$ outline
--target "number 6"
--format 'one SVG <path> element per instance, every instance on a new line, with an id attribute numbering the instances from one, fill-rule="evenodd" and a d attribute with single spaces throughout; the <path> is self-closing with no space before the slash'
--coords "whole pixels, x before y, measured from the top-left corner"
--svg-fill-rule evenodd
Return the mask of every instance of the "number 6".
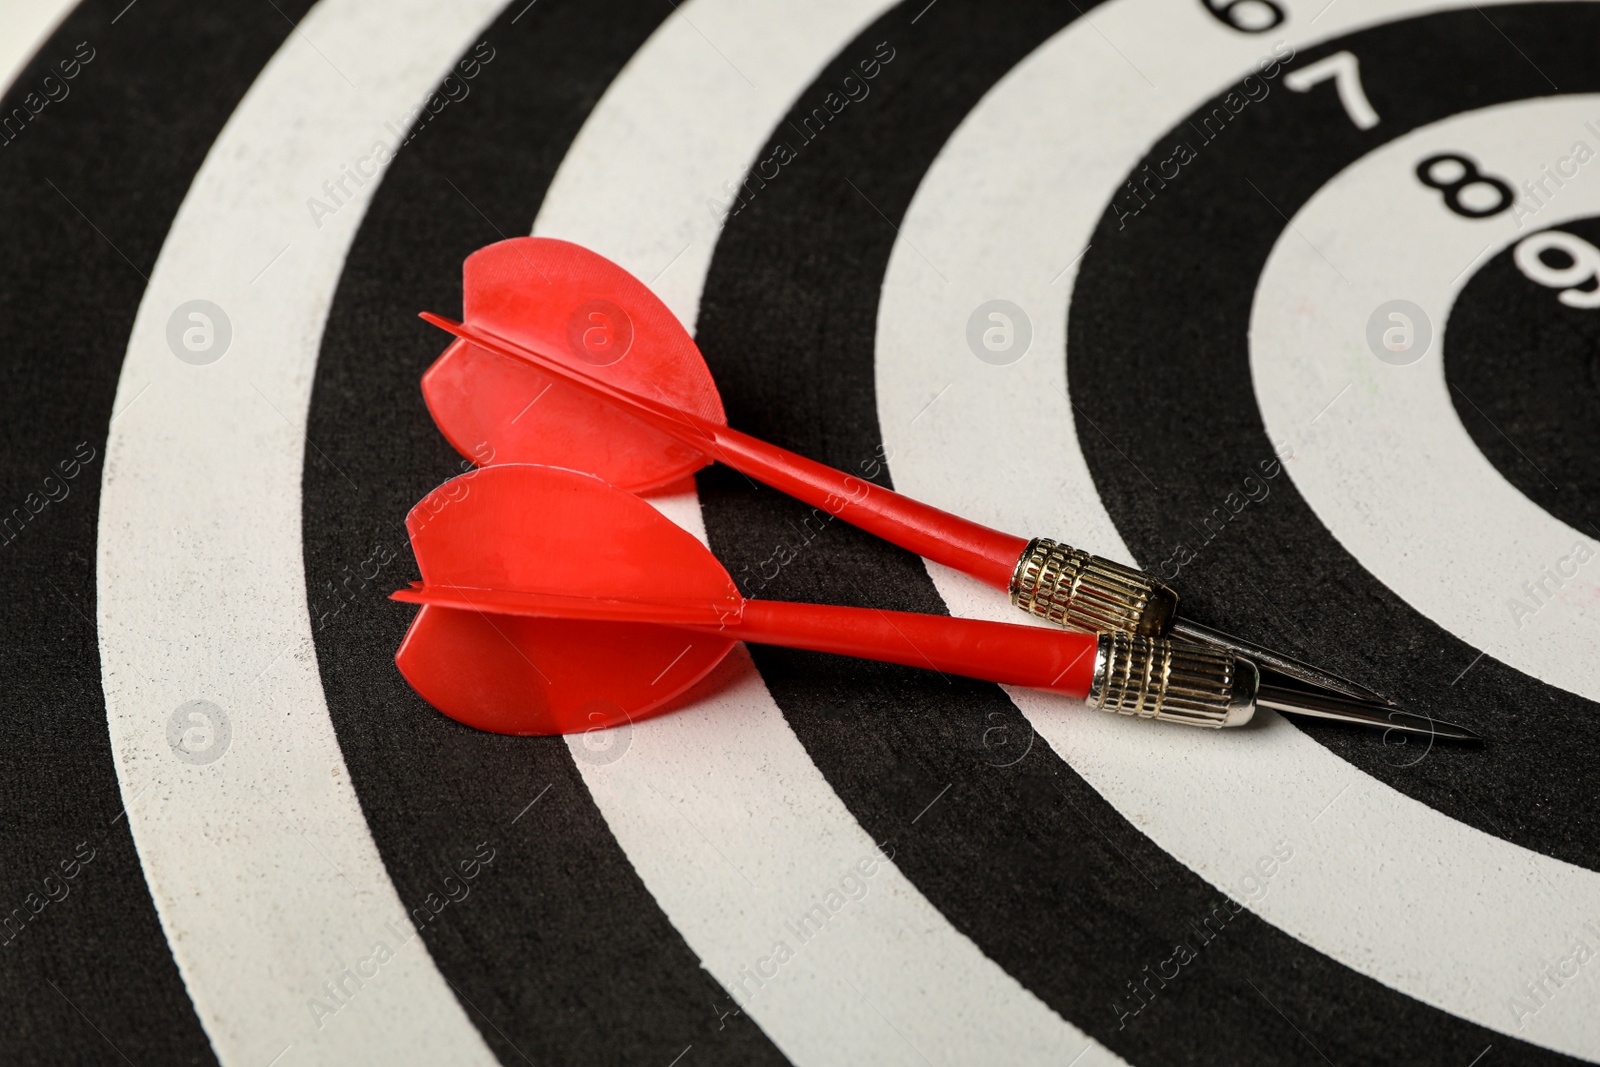
<path id="1" fill-rule="evenodd" d="M 1207 11 L 1227 26 L 1244 33 L 1262 33 L 1284 23 L 1285 13 L 1275 0 L 1230 0 L 1219 5 L 1212 0 L 1201 0 Z"/>

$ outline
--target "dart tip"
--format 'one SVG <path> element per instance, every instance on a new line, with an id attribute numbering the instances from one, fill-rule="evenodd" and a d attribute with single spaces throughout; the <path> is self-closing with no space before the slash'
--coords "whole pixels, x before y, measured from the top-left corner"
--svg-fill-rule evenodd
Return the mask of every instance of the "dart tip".
<path id="1" fill-rule="evenodd" d="M 1312 693 L 1261 685 L 1257 695 L 1257 705 L 1272 708 L 1286 714 L 1318 718 L 1433 739 L 1470 744 L 1483 744 L 1486 739 L 1475 731 L 1461 725 L 1399 708 L 1391 704 L 1348 699 L 1321 693 Z"/>
<path id="2" fill-rule="evenodd" d="M 1170 632 L 1173 637 L 1219 648 L 1250 660 L 1262 669 L 1322 691 L 1360 702 L 1393 707 L 1393 701 L 1365 686 L 1326 670 L 1184 618 L 1180 617 L 1173 621 Z"/>
<path id="3" fill-rule="evenodd" d="M 1466 727 L 1443 720 L 1428 718 L 1425 720 L 1435 729 L 1435 735 L 1443 739 L 1472 744 L 1482 745 L 1488 740 L 1482 735 Z"/>
<path id="4" fill-rule="evenodd" d="M 1482 745 L 1486 740 L 1482 735 L 1464 726 L 1451 722 L 1412 712 L 1403 711 L 1392 705 L 1388 714 L 1392 725 L 1387 728 L 1419 736 L 1426 736 L 1434 739 L 1476 745 Z"/>

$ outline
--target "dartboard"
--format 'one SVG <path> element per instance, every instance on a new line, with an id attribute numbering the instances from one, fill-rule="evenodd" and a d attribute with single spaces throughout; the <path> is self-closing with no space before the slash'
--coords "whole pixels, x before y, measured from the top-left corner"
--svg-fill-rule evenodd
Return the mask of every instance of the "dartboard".
<path id="1" fill-rule="evenodd" d="M 1600 1059 L 1600 823 L 1596 823 L 1600 612 L 1600 5 L 1439 0 L 780 0 L 179 3 L 39 0 L 0 7 L 0 113 L 3 661 L 0 1048 L 6 1063 L 1112 1064 L 1508 1064 Z M 696 335 L 736 428 L 997 528 L 1055 537 L 1161 575 L 1196 619 L 1323 664 L 1491 738 L 1484 748 L 1433 746 L 1273 716 L 1222 734 L 1095 715 L 1038 693 L 820 653 L 741 647 L 672 714 L 564 738 L 479 733 L 433 711 L 407 687 L 392 658 L 414 610 L 387 597 L 417 575 L 402 518 L 432 487 L 472 467 L 433 427 L 417 383 L 445 343 L 415 312 L 461 313 L 461 260 L 484 244 L 531 233 L 584 243 L 645 280 Z M 714 466 L 651 501 L 708 544 L 749 595 L 1010 620 L 1014 610 L 973 583 Z"/>

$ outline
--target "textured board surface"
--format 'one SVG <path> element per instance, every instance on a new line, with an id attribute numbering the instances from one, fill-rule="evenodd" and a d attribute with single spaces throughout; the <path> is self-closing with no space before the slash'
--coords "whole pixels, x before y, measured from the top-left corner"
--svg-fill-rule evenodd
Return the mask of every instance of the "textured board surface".
<path id="1" fill-rule="evenodd" d="M 1600 4 L 1342 0 L 924 0 L 315 2 L 215 4 L 0 4 L 0 411 L 0 700 L 0 1062 L 36 1063 L 1045 1064 L 1534 1064 L 1600 1060 L 1600 472 Z M 732 426 L 1002 529 L 1057 538 L 1163 575 L 1196 619 L 1322 663 L 1492 737 L 1483 750 L 1451 750 L 1261 716 L 1226 735 L 1092 716 L 1054 698 L 903 668 L 766 648 L 736 651 L 674 715 L 562 739 L 494 737 L 439 716 L 404 685 L 392 657 L 414 610 L 385 596 L 417 576 L 402 524 L 410 505 L 470 464 L 432 426 L 417 383 L 447 341 L 414 313 L 461 314 L 460 263 L 476 247 L 529 232 L 588 244 L 647 281 L 700 342 Z M 713 549 L 745 594 L 1016 621 L 992 592 L 713 466 L 651 501 Z"/>

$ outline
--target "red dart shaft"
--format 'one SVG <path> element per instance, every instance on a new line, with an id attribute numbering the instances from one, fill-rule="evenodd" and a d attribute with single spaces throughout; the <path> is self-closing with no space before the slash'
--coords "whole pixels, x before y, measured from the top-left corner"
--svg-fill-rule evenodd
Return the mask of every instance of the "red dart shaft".
<path id="1" fill-rule="evenodd" d="M 1094 673 L 1098 635 L 1003 623 L 861 608 L 747 599 L 741 612 L 717 632 L 744 640 L 884 661 L 1001 683 L 1057 692 L 1081 699 L 1087 698 Z"/>
<path id="2" fill-rule="evenodd" d="M 1000 590 L 1007 591 L 1028 540 L 978 524 L 725 427 L 714 428 L 718 460 L 782 492 L 821 509 L 913 553 L 972 576 Z"/>
<path id="3" fill-rule="evenodd" d="M 998 589 L 1007 590 L 1028 540 L 953 515 L 716 423 L 597 380 L 562 363 L 483 330 L 424 312 L 421 318 L 485 350 L 532 365 L 589 394 L 626 407 L 644 421 L 710 457 L 772 487 L 921 556 L 970 575 Z"/>
<path id="4" fill-rule="evenodd" d="M 567 619 L 649 623 L 711 634 L 720 637 L 890 662 L 1001 683 L 1058 692 L 1081 699 L 1087 697 L 1094 672 L 1098 635 L 1013 624 L 863 608 L 776 601 L 646 600 L 568 596 L 512 591 L 414 586 L 391 594 L 394 600 L 470 611 Z"/>

